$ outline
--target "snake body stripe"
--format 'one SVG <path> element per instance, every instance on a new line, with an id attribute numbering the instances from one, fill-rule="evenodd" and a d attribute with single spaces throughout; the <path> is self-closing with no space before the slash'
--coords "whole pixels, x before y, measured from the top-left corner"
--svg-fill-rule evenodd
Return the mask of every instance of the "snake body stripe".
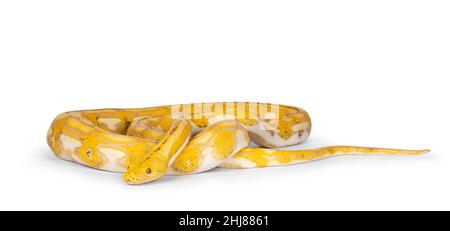
<path id="1" fill-rule="evenodd" d="M 308 150 L 294 150 L 288 151 L 269 149 L 302 143 L 308 138 L 311 131 L 311 120 L 307 112 L 299 107 L 263 103 L 235 102 L 227 103 L 205 103 L 163 106 L 137 109 L 101 109 L 66 112 L 59 115 L 54 119 L 47 136 L 48 145 L 58 157 L 95 168 L 115 172 L 124 172 L 123 178 L 125 182 L 132 184 L 140 184 L 158 179 L 165 175 L 179 175 L 203 172 L 217 167 L 234 168 L 247 168 L 273 166 L 300 163 L 330 156 L 345 154 L 422 154 L 429 150 L 408 150 L 345 146 L 334 146 Z M 254 142 L 263 148 L 249 148 L 250 142 Z"/>

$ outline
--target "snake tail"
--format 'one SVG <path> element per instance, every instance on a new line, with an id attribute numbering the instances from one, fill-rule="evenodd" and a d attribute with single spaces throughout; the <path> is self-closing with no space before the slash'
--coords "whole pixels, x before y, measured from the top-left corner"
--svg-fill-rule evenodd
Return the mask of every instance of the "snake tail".
<path id="1" fill-rule="evenodd" d="M 349 146 L 329 146 L 315 149 L 305 150 L 278 150 L 262 148 L 248 148 L 244 149 L 231 158 L 229 161 L 223 163 L 220 167 L 227 168 L 248 168 L 263 167 L 287 165 L 312 161 L 328 157 L 342 155 L 364 154 L 401 155 L 417 155 L 427 153 L 431 150 L 426 149 L 422 150 L 408 150 L 400 149 L 378 148 L 371 147 Z"/>

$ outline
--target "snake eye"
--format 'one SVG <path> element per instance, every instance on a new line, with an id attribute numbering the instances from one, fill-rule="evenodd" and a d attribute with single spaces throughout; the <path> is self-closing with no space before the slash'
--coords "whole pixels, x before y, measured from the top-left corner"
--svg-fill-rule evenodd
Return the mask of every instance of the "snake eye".
<path id="1" fill-rule="evenodd" d="M 151 174 L 151 172 L 152 172 L 150 168 L 147 168 L 146 170 L 146 174 Z"/>

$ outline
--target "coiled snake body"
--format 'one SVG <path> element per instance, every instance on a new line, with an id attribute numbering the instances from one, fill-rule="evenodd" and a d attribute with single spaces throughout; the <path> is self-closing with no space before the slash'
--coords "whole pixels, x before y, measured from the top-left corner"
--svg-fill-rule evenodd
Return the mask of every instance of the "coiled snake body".
<path id="1" fill-rule="evenodd" d="M 76 111 L 63 113 L 57 116 L 50 127 L 47 137 L 48 145 L 59 158 L 72 161 L 95 168 L 115 172 L 124 172 L 123 180 L 130 184 L 140 184 L 158 179 L 165 175 L 177 175 L 204 172 L 216 167 L 231 168 L 248 168 L 284 165 L 304 162 L 340 154 L 419 154 L 428 152 L 428 150 L 408 150 L 345 146 L 332 146 L 309 150 L 277 150 L 268 148 L 280 147 L 302 143 L 307 139 L 311 131 L 311 121 L 307 112 L 302 109 L 290 106 L 258 103 L 205 103 L 165 106 L 137 109 L 107 109 Z M 262 148 L 249 148 L 251 140 Z"/>

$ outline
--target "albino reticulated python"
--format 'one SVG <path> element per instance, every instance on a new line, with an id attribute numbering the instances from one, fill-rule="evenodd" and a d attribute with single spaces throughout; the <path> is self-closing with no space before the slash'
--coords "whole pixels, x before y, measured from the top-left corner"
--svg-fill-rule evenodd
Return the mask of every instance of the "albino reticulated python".
<path id="1" fill-rule="evenodd" d="M 124 172 L 123 180 L 130 184 L 139 184 L 155 180 L 165 175 L 177 175 L 197 173 L 207 171 L 216 167 L 231 168 L 247 168 L 285 165 L 305 162 L 335 155 L 350 154 L 423 154 L 429 150 L 407 150 L 348 146 L 334 146 L 308 150 L 277 150 L 268 148 L 287 146 L 302 143 L 307 139 L 311 131 L 311 121 L 307 112 L 296 107 L 272 104 L 231 102 L 233 103 L 205 103 L 165 106 L 137 109 L 103 109 L 66 112 L 57 116 L 50 127 L 47 137 L 48 145 L 58 157 L 95 168 L 115 172 Z M 250 141 L 266 148 L 249 148 Z"/>

